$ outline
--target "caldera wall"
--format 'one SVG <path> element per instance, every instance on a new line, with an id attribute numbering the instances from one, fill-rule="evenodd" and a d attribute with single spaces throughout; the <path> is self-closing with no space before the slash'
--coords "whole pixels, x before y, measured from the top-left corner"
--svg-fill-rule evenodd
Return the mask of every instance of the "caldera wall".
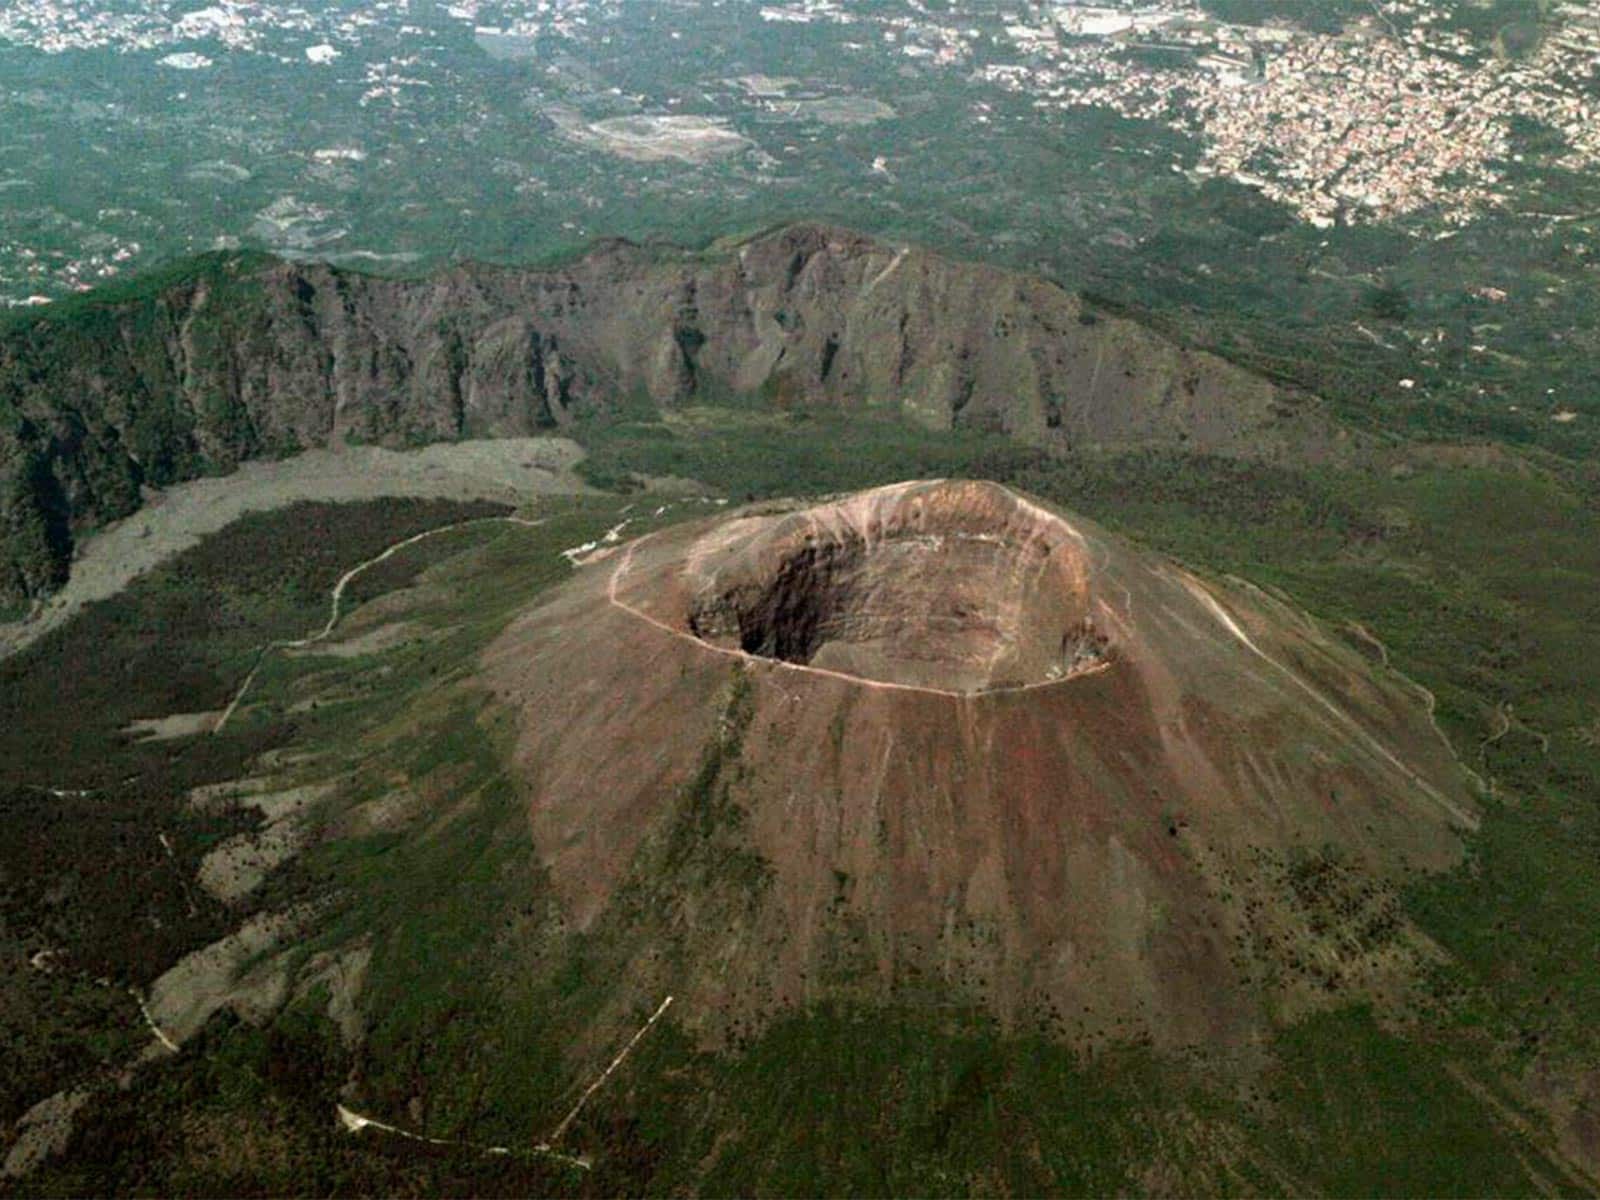
<path id="1" fill-rule="evenodd" d="M 1077 297 L 1046 281 L 818 225 L 796 225 L 702 253 L 608 241 L 574 262 L 540 271 L 463 266 L 418 281 L 370 277 L 318 264 L 213 258 L 196 263 L 188 278 L 130 301 L 94 303 L 13 323 L 0 338 L 0 407 L 14 416 L 0 431 L 0 599 L 41 595 L 59 585 L 81 534 L 140 507 L 142 488 L 230 470 L 243 460 L 349 441 L 392 445 L 537 433 L 645 395 L 665 407 L 706 396 L 761 393 L 784 407 L 893 408 L 930 427 L 975 427 L 1062 449 L 1154 445 L 1253 458 L 1342 459 L 1351 453 L 1352 437 L 1311 402 L 1207 354 L 1181 349 L 1131 321 L 1086 312 Z"/>

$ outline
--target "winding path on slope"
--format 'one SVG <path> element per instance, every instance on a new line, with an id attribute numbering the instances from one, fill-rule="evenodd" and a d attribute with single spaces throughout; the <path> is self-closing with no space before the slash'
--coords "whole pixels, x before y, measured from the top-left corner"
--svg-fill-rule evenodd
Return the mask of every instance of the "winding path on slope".
<path id="1" fill-rule="evenodd" d="M 533 437 L 437 443 L 414 450 L 390 450 L 374 446 L 324 447 L 279 460 L 247 462 L 228 475 L 202 478 L 169 486 L 151 503 L 81 540 L 66 585 L 21 622 L 0 622 L 0 660 L 20 651 L 66 623 L 87 605 L 117 594 L 144 573 L 156 568 L 247 514 L 280 510 L 297 502 L 357 502 L 387 498 L 425 498 L 496 501 L 516 508 L 542 495 L 579 494 L 592 491 L 572 470 L 583 457 L 582 448 L 565 438 Z"/>
<path id="2" fill-rule="evenodd" d="M 566 1154 L 555 1147 L 591 1097 L 622 1064 L 632 1050 L 664 1014 L 675 998 L 669 994 L 601 1072 L 590 1083 L 547 1140 L 532 1147 L 532 1153 L 552 1158 L 583 1170 L 589 1170 L 593 1164 L 588 1157 Z M 488 1154 L 503 1155 L 516 1153 L 511 1147 L 442 1139 L 416 1133 L 361 1115 L 338 1102 L 336 1112 L 342 1127 L 352 1134 L 371 1127 L 406 1139 L 442 1146 L 455 1146 L 476 1149 Z"/>
<path id="3" fill-rule="evenodd" d="M 343 596 L 347 586 L 368 569 L 386 560 L 403 549 L 431 537 L 464 528 L 495 522 L 507 523 L 524 527 L 534 527 L 543 524 L 543 520 L 506 515 L 467 519 L 433 528 L 397 541 L 376 555 L 347 570 L 336 583 L 330 593 L 330 613 L 326 622 L 320 630 L 304 638 L 272 641 L 264 645 L 258 653 L 254 664 L 230 702 L 211 730 L 213 735 L 221 733 L 244 698 L 268 655 L 275 650 L 300 649 L 315 645 L 330 636 L 339 621 Z"/>

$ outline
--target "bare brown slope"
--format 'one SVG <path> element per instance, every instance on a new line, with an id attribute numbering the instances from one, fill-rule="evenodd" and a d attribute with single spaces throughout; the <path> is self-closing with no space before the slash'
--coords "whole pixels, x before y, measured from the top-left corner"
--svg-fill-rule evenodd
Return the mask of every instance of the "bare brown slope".
<path id="1" fill-rule="evenodd" d="M 1055 447 L 1158 445 L 1255 458 L 1325 461 L 1348 457 L 1352 437 L 1310 402 L 1211 356 L 1179 348 L 1133 322 L 1086 312 L 1076 297 L 1043 280 L 825 227 L 796 225 L 701 253 L 608 241 L 570 264 L 539 270 L 458 267 L 421 280 L 379 279 L 311 263 L 223 264 L 147 297 L 13 325 L 0 338 L 0 599 L 40 595 L 60 585 L 75 536 L 138 508 L 141 487 L 230 470 L 245 459 L 352 440 L 394 445 L 467 437 L 520 436 L 556 428 L 642 393 L 667 406 L 701 394 L 762 393 L 778 404 L 897 408 L 932 427 L 975 426 Z"/>
<path id="2" fill-rule="evenodd" d="M 1433 951 L 1401 916 L 1391 886 L 1407 870 L 1446 867 L 1460 852 L 1455 831 L 1475 821 L 1461 774 L 1411 697 L 1301 615 L 1254 591 L 1204 581 L 990 484 L 917 483 L 877 490 L 798 513 L 759 510 L 646 538 L 596 563 L 498 639 L 484 660 L 491 684 L 521 715 L 517 771 L 527 785 L 534 844 L 561 898 L 565 922 L 615 946 L 619 1004 L 665 989 L 681 996 L 685 1020 L 711 1038 L 733 1035 L 784 1007 L 836 998 L 957 1000 L 1081 1040 L 1147 1036 L 1169 1046 L 1244 1035 L 1272 1011 L 1355 990 L 1378 994 L 1403 982 Z M 853 546 L 870 620 L 827 621 L 810 662 L 751 654 L 723 627 L 695 630 L 695 613 L 732 578 L 749 594 L 843 552 Z M 975 592 L 971 540 L 1028 570 L 989 573 Z M 929 604 L 939 559 L 950 563 L 954 607 Z M 744 607 L 749 630 L 763 629 L 763 607 Z M 1011 658 L 1003 672 L 973 669 Z"/>

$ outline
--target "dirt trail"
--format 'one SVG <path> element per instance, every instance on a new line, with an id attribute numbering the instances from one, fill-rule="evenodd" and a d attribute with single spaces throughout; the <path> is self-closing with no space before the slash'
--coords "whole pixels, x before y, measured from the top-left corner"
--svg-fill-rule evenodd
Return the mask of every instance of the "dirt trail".
<path id="1" fill-rule="evenodd" d="M 1247 649 L 1291 681 L 1333 716 L 1361 742 L 1410 781 L 1468 829 L 1478 829 L 1479 819 L 1450 801 L 1318 690 L 1310 685 L 1295 672 L 1260 649 L 1212 594 L 1196 578 L 1185 573 L 1180 580 L 1205 606 L 1225 629 Z"/>
<path id="2" fill-rule="evenodd" d="M 572 1122 L 578 1115 L 591 1096 L 620 1065 L 635 1046 L 673 1003 L 673 995 L 667 995 L 652 1015 L 621 1050 L 606 1068 L 589 1086 L 559 1124 L 547 1142 L 540 1144 L 537 1148 L 545 1152 L 561 1139 Z"/>
<path id="3" fill-rule="evenodd" d="M 512 1147 L 436 1138 L 420 1134 L 360 1114 L 339 1103 L 335 1103 L 336 1116 L 342 1128 L 350 1133 L 358 1133 L 369 1128 L 409 1140 L 438 1146 L 474 1149 L 486 1154 L 501 1156 L 514 1154 Z M 566 1154 L 542 1145 L 532 1149 L 532 1153 L 557 1160 L 582 1170 L 589 1170 L 592 1164 L 588 1158 Z"/>
<path id="4" fill-rule="evenodd" d="M 1499 742 L 1514 728 L 1520 730 L 1540 743 L 1542 754 L 1548 755 L 1550 747 L 1550 739 L 1549 735 L 1529 725 L 1515 716 L 1513 703 L 1509 701 L 1502 701 L 1495 707 L 1494 714 L 1499 723 L 1499 727 L 1491 731 L 1479 744 L 1479 764 L 1487 769 L 1487 753 L 1489 747 Z"/>
<path id="5" fill-rule="evenodd" d="M 347 570 L 336 583 L 330 594 L 330 613 L 324 627 L 305 638 L 274 641 L 263 646 L 237 692 L 210 730 L 214 734 L 221 733 L 241 703 L 269 654 L 275 650 L 300 650 L 313 646 L 330 636 L 339 620 L 344 592 L 348 585 L 364 571 L 384 561 L 401 550 L 428 538 L 455 530 L 490 523 L 506 523 L 527 527 L 542 525 L 542 520 L 510 516 L 493 516 L 450 523 L 401 539 L 376 555 Z"/>
<path id="6" fill-rule="evenodd" d="M 591 491 L 572 471 L 584 454 L 574 442 L 559 438 L 514 438 L 439 444 L 408 452 L 360 446 L 313 450 L 278 462 L 248 462 L 228 476 L 190 481 L 160 492 L 141 510 L 93 535 L 80 549 L 65 587 L 24 621 L 0 625 L 0 658 L 17 652 L 59 626 L 87 604 L 117 594 L 137 577 L 249 513 L 280 508 L 301 501 L 349 502 L 394 497 L 494 500 L 516 505 L 542 494 L 570 494 Z"/>
<path id="7" fill-rule="evenodd" d="M 130 987 L 127 993 L 134 999 L 145 1022 L 160 1045 L 173 1054 L 179 1054 L 181 1047 L 162 1028 L 152 1015 L 145 998 L 138 990 Z"/>
<path id="8" fill-rule="evenodd" d="M 587 1157 L 570 1155 L 554 1148 L 590 1098 L 620 1066 L 628 1055 L 673 1002 L 673 996 L 668 995 L 644 1024 L 640 1027 L 601 1073 L 591 1082 L 548 1139 L 532 1147 L 532 1153 L 560 1161 L 583 1170 L 589 1170 L 593 1164 Z M 374 1129 L 407 1139 L 433 1145 L 474 1149 L 487 1154 L 508 1155 L 516 1152 L 510 1147 L 431 1137 L 359 1114 L 341 1103 L 335 1103 L 336 1114 L 340 1124 L 347 1132 L 358 1133 L 366 1129 Z"/>
<path id="9" fill-rule="evenodd" d="M 1436 715 L 1437 699 L 1432 691 L 1392 665 L 1389 652 L 1385 644 L 1361 623 L 1352 621 L 1346 627 L 1363 640 L 1377 649 L 1383 667 L 1395 678 L 1418 693 L 1423 701 L 1426 715 L 1430 726 L 1442 745 L 1446 747 L 1461 769 L 1467 773 L 1485 793 L 1493 795 L 1493 783 L 1468 765 L 1458 752 L 1455 745 L 1439 723 Z"/>
<path id="10" fill-rule="evenodd" d="M 1487 752 L 1489 747 L 1499 742 L 1514 727 L 1510 715 L 1510 705 L 1506 702 L 1502 702 L 1495 707 L 1494 714 L 1499 722 L 1499 727 L 1491 730 L 1490 734 L 1480 741 L 1479 748 L 1479 757 L 1480 765 L 1486 765 Z"/>
<path id="11" fill-rule="evenodd" d="M 1385 644 L 1368 630 L 1362 623 L 1354 621 L 1348 621 L 1347 628 L 1368 644 L 1376 649 L 1380 657 L 1380 664 L 1386 668 L 1390 667 L 1389 653 Z"/>

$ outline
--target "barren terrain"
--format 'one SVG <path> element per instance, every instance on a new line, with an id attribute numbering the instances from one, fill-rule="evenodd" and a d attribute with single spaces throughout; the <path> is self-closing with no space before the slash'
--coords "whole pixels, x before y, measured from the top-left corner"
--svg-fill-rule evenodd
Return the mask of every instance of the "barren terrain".
<path id="1" fill-rule="evenodd" d="M 625 995 L 670 987 L 685 995 L 685 1022 L 715 1042 L 798 1004 L 847 997 L 888 1000 L 917 980 L 1086 1046 L 1131 1033 L 1166 1045 L 1215 1044 L 1248 1034 L 1263 1009 L 1316 1007 L 1325 992 L 1402 987 L 1433 955 L 1403 920 L 1375 922 L 1371 909 L 1408 870 L 1449 868 L 1477 819 L 1469 785 L 1412 694 L 1309 619 L 1261 592 L 1199 577 L 991 483 L 928 482 L 890 486 L 806 508 L 773 504 L 672 528 L 589 560 L 576 579 L 518 620 L 484 656 L 494 691 L 520 715 L 516 770 L 528 786 L 535 850 L 561 897 L 564 920 L 594 936 L 636 939 Z M 1290 886 L 1307 869 L 1330 894 Z"/>

